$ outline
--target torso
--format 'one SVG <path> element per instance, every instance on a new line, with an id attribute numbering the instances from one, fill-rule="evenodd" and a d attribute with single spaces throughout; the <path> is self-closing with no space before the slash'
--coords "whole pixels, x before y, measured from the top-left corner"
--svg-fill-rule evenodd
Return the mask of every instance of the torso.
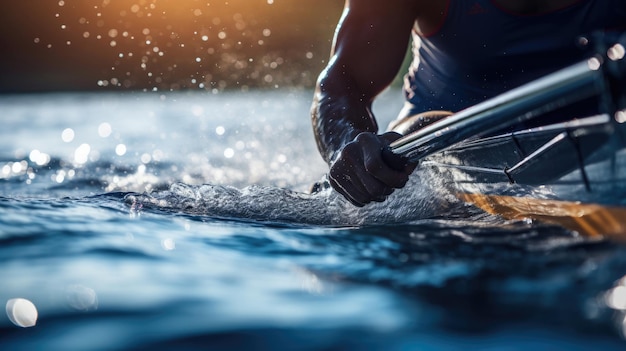
<path id="1" fill-rule="evenodd" d="M 583 0 L 493 0 L 492 2 L 499 7 L 509 12 L 521 15 L 538 15 L 558 10 L 567 7 Z"/>
<path id="2" fill-rule="evenodd" d="M 537 15 L 553 11 L 567 7 L 584 0 L 492 0 L 492 3 L 503 10 L 514 14 L 523 15 Z M 419 4 L 420 11 L 416 16 L 416 23 L 415 27 L 417 32 L 422 35 L 427 35 L 434 32 L 440 27 L 444 20 L 449 2 L 455 0 L 420 0 L 421 4 Z"/>
<path id="3" fill-rule="evenodd" d="M 421 12 L 416 15 L 414 61 L 406 77 L 404 89 L 410 110 L 402 111 L 410 114 L 432 110 L 460 110 L 527 82 L 589 57 L 591 46 L 584 48 L 577 44 L 581 36 L 586 36 L 598 31 L 626 30 L 626 1 L 622 0 L 418 0 L 430 5 L 419 8 Z"/>

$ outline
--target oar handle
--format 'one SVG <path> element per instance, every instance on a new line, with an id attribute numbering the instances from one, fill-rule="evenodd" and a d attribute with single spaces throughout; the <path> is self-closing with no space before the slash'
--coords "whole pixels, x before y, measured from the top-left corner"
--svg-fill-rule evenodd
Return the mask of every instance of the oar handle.
<path id="1" fill-rule="evenodd" d="M 385 147 L 382 151 L 382 158 L 385 164 L 391 168 L 397 171 L 403 171 L 406 167 L 409 162 L 407 158 L 399 154 L 394 153 L 390 147 Z"/>
<path id="2" fill-rule="evenodd" d="M 450 116 L 407 135 L 391 143 L 391 150 L 395 153 L 415 162 L 427 156 L 445 149 L 473 137 L 483 136 L 498 129 L 512 126 L 520 122 L 538 117 L 549 111 L 593 96 L 597 96 L 606 91 L 604 76 L 600 66 L 595 64 L 599 59 L 591 59 L 566 68 L 526 84 L 478 104 L 458 112 Z"/>
<path id="3" fill-rule="evenodd" d="M 618 109 L 626 109 L 626 59 L 624 55 L 624 46 L 626 46 L 626 34 L 622 33 L 617 36 L 601 35 L 596 39 L 598 55 L 548 75 L 456 113 L 450 116 L 407 135 L 391 143 L 391 149 L 394 154 L 400 155 L 411 161 L 416 162 L 430 155 L 472 138 L 480 137 L 497 130 L 513 126 L 521 122 L 543 116 L 547 112 L 592 97 L 599 97 L 601 101 L 599 109 L 602 113 L 614 114 Z"/>

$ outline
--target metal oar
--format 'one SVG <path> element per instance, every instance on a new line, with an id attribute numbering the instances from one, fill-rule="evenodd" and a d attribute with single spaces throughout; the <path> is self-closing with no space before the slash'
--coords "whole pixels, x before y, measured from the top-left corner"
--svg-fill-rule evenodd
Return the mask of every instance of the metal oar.
<path id="1" fill-rule="evenodd" d="M 396 163 L 391 159 L 400 157 L 411 162 L 416 162 L 432 154 L 443 150 L 473 137 L 478 137 L 540 116 L 549 111 L 592 97 L 611 93 L 611 88 L 607 82 L 606 72 L 599 58 L 592 58 L 548 75 L 461 111 L 403 137 L 390 144 L 391 152 L 396 155 L 389 155 L 385 157 L 391 164 Z"/>

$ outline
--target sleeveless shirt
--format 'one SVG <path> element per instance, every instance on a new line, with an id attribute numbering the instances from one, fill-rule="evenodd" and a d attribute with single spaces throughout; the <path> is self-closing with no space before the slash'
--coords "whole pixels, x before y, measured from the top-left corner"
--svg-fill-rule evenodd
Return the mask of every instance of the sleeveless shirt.
<path id="1" fill-rule="evenodd" d="M 579 45 L 580 38 L 600 30 L 624 30 L 626 26 L 626 0 L 581 0 L 571 5 L 551 12 L 535 15 L 522 15 L 511 13 L 489 0 L 449 0 L 444 20 L 440 28 L 434 33 L 420 37 L 414 32 L 414 60 L 405 78 L 404 91 L 407 102 L 399 118 L 430 110 L 449 110 L 455 112 L 480 102 L 544 75 L 578 62 L 591 56 L 591 49 Z"/>

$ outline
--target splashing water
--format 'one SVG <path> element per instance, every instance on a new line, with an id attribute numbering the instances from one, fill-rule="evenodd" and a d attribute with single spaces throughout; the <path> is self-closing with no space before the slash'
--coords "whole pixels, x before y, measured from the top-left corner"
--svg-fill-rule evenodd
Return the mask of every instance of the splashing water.
<path id="1" fill-rule="evenodd" d="M 63 0 L 43 10 L 48 16 L 40 18 L 42 28 L 32 40 L 34 44 L 49 52 L 64 51 L 65 55 L 72 55 L 76 52 L 95 53 L 92 71 L 107 72 L 92 82 L 91 89 L 142 89 L 146 91 L 175 91 L 183 89 L 194 89 L 217 93 L 227 89 L 245 91 L 257 87 L 274 89 L 287 86 L 312 86 L 327 54 L 332 31 L 326 22 L 329 12 L 339 16 L 340 8 L 324 11 L 312 2 L 303 7 L 289 2 L 251 2 L 247 0 L 237 0 L 200 3 L 194 0 L 143 0 L 138 2 L 87 1 L 67 6 Z M 293 31 L 307 28 L 298 39 L 293 37 Z M 318 22 L 325 18 L 324 25 Z"/>
<path id="2" fill-rule="evenodd" d="M 428 185 L 426 174 L 417 173 L 404 190 L 397 191 L 383 204 L 371 204 L 362 208 L 355 207 L 327 186 L 324 190 L 313 194 L 298 192 L 287 189 L 263 186 L 250 186 L 240 189 L 230 186 L 210 185 L 192 186 L 179 183 L 172 185 L 167 191 L 157 191 L 148 195 L 130 194 L 124 198 L 134 211 L 147 208 L 213 217 L 283 223 L 289 223 L 313 225 L 351 226 L 405 222 L 426 218 L 431 218 L 442 214 L 453 215 L 450 203 L 443 200 L 450 199 L 436 187 L 432 187 L 433 181 Z"/>

